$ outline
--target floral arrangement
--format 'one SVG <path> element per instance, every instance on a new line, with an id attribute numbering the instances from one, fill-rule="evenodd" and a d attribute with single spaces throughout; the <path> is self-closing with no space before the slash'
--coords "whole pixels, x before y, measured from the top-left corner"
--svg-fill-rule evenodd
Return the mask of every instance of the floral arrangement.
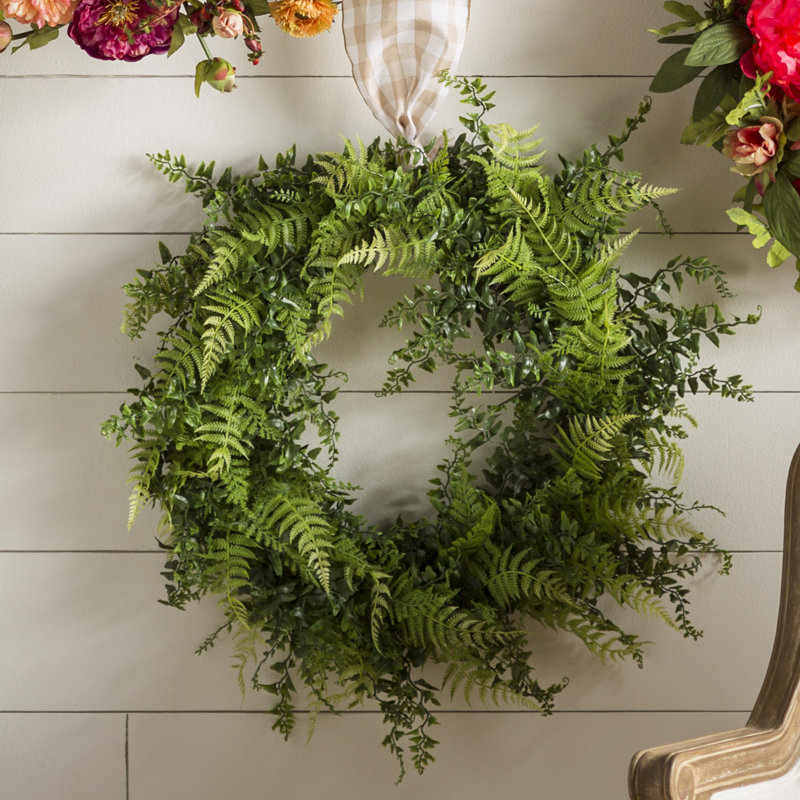
<path id="1" fill-rule="evenodd" d="M 251 175 L 215 174 L 213 163 L 189 170 L 183 157 L 152 156 L 155 165 L 202 200 L 207 222 L 179 255 L 161 245 L 161 262 L 131 280 L 124 329 L 134 338 L 156 320 L 161 331 L 153 366 L 136 365 L 142 382 L 103 430 L 108 437 L 133 444 L 131 519 L 148 502 L 161 507 L 167 602 L 178 608 L 206 594 L 218 596 L 225 620 L 198 650 L 202 651 L 232 632 L 242 692 L 248 683 L 274 697 L 275 727 L 289 735 L 299 687 L 315 711 L 366 702 L 381 711 L 388 730 L 383 743 L 422 772 L 433 756 L 435 711 L 444 693 L 549 712 L 567 680 L 539 680 L 533 657 L 536 623 L 571 633 L 602 659 L 643 659 L 643 643 L 615 619 L 621 607 L 657 616 L 690 638 L 701 634 L 689 621 L 687 581 L 710 555 L 725 569 L 728 556 L 694 526 L 695 513 L 705 506 L 684 499 L 678 487 L 684 459 L 678 443 L 690 418 L 681 399 L 700 388 L 744 401 L 751 395 L 738 376 L 722 378 L 713 365 L 699 364 L 701 342 L 713 343 L 756 318 L 727 318 L 715 299 L 729 295 L 721 271 L 706 259 L 677 256 L 658 269 L 621 272 L 619 262 L 636 233 L 624 233 L 628 214 L 671 194 L 612 164 L 648 109 L 647 103 L 605 150 L 594 146 L 550 175 L 540 164 L 539 141 L 528 131 L 482 122 L 491 98 L 480 81 L 451 80 L 478 111 L 461 117 L 467 131 L 410 167 L 403 141 L 353 145 L 296 164 L 293 149 Z M 336 395 L 347 376 L 315 358 L 315 344 L 336 333 L 334 321 L 360 293 L 365 270 L 410 277 L 415 285 L 386 311 L 382 324 L 410 331 L 406 343 L 390 355 L 382 396 L 403 392 L 421 370 L 450 369 L 453 435 L 430 489 L 426 516 L 378 523 L 353 508 L 359 489 L 338 479 Z M 685 280 L 707 283 L 710 301 L 686 307 L 675 298 Z M 436 685 L 421 669 L 432 662 L 447 666 Z"/>
<path id="2" fill-rule="evenodd" d="M 20 42 L 14 50 L 27 45 L 34 50 L 54 40 L 62 27 L 67 26 L 68 36 L 91 57 L 106 60 L 138 61 L 146 56 L 165 53 L 169 56 L 182 46 L 187 36 L 197 35 L 207 57 L 196 66 L 195 94 L 204 83 L 222 92 L 230 92 L 235 86 L 235 68 L 226 60 L 212 56 L 206 41 L 207 37 L 236 38 L 242 36 L 251 63 L 257 64 L 263 54 L 260 42 L 258 17 L 269 16 L 284 31 L 295 37 L 311 37 L 329 29 L 339 8 L 334 0 L 177 0 L 0 0 L 0 52 L 5 51 L 14 40 Z M 7 20 L 29 25 L 29 30 L 15 33 Z"/>
<path id="3" fill-rule="evenodd" d="M 771 242 L 766 262 L 774 268 L 791 256 L 800 257 L 800 2 L 796 0 L 708 0 L 701 11 L 690 4 L 669 0 L 663 6 L 679 20 L 654 31 L 663 43 L 683 46 L 665 60 L 650 86 L 653 92 L 669 92 L 699 80 L 690 123 L 682 133 L 682 143 L 711 145 L 730 161 L 731 169 L 747 181 L 734 195 L 733 200 L 741 205 L 726 212 L 732 221 L 752 233 L 754 246 L 760 248 Z M 800 278 L 794 287 L 800 292 Z"/>

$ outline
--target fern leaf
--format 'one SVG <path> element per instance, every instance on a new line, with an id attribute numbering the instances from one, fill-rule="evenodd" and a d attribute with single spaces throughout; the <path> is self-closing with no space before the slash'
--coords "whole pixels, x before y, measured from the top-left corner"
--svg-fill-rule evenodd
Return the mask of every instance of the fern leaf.
<path id="1" fill-rule="evenodd" d="M 613 448 L 613 442 L 627 423 L 634 419 L 634 415 L 620 415 L 622 416 L 595 418 L 588 415 L 582 420 L 576 418 L 570 419 L 567 432 L 560 427 L 555 437 L 556 447 L 555 455 L 564 466 L 573 470 L 582 477 L 592 480 L 601 480 L 602 476 L 601 464 L 608 460 Z"/>
<path id="2" fill-rule="evenodd" d="M 373 239 L 369 243 L 365 241 L 359 246 L 352 249 L 340 258 L 338 266 L 346 264 L 358 264 L 365 268 L 372 268 L 375 272 L 382 271 L 387 275 L 398 274 L 422 280 L 428 280 L 434 272 L 437 261 L 437 250 L 435 242 L 428 239 L 409 239 L 407 233 L 389 227 L 373 230 Z"/>
<path id="3" fill-rule="evenodd" d="M 164 367 L 159 376 L 163 382 L 168 386 L 177 381 L 183 391 L 187 390 L 202 373 L 203 355 L 203 347 L 200 337 L 192 330 L 185 330 L 177 329 L 168 337 L 164 338 L 161 349 L 155 354 L 155 360 Z"/>
<path id="4" fill-rule="evenodd" d="M 306 497 L 283 493 L 277 488 L 275 494 L 262 510 L 261 525 L 271 531 L 272 535 L 285 539 L 301 557 L 326 593 L 331 592 L 331 579 L 330 572 L 331 556 L 334 549 L 333 530 L 317 504 Z"/>
<path id="5" fill-rule="evenodd" d="M 208 295 L 209 302 L 203 304 L 200 308 L 208 314 L 203 321 L 204 330 L 202 335 L 203 353 L 200 373 L 201 379 L 201 391 L 204 391 L 209 380 L 219 366 L 225 353 L 232 347 L 235 341 L 237 326 L 246 336 L 260 321 L 262 310 L 260 302 L 254 298 L 247 299 L 231 291 L 219 290 Z"/>
<path id="6" fill-rule="evenodd" d="M 437 593 L 420 589 L 413 589 L 396 598 L 395 607 L 396 620 L 415 646 L 430 647 L 442 654 L 465 649 L 480 649 L 492 642 L 497 642 L 519 635 L 519 631 L 506 631 L 490 625 L 484 620 L 450 603 L 452 594 L 447 592 Z"/>

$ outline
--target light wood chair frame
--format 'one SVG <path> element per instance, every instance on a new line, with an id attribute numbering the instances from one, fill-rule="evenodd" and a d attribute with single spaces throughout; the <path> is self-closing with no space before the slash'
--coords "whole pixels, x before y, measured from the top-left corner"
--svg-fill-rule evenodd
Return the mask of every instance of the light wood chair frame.
<path id="1" fill-rule="evenodd" d="M 762 687 L 745 727 L 641 751 L 634 756 L 629 769 L 629 793 L 632 800 L 707 800 L 715 793 L 727 789 L 746 786 L 782 777 L 800 760 L 800 446 L 791 462 L 786 491 L 783 564 L 777 629 L 771 657 Z"/>

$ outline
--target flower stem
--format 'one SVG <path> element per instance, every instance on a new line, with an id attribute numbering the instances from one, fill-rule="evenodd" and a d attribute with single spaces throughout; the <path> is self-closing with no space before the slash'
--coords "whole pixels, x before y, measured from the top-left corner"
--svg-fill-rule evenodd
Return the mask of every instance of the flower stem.
<path id="1" fill-rule="evenodd" d="M 204 35 L 198 34 L 198 39 L 205 53 L 207 58 L 210 61 L 214 59 L 205 41 Z"/>

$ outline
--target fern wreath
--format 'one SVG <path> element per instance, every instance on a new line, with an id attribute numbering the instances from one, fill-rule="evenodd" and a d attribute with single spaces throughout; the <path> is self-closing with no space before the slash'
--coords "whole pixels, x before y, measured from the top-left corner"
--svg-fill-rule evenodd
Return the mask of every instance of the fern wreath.
<path id="1" fill-rule="evenodd" d="M 704 388 L 743 400 L 750 396 L 738 377 L 719 379 L 713 366 L 697 366 L 701 340 L 713 341 L 753 318 L 727 320 L 716 303 L 683 308 L 671 299 L 687 276 L 727 294 L 721 272 L 707 260 L 678 257 L 648 275 L 619 272 L 618 259 L 634 236 L 620 234 L 627 215 L 668 194 L 610 166 L 647 111 L 647 101 L 604 151 L 594 146 L 550 176 L 540 165 L 533 133 L 484 123 L 491 96 L 480 81 L 453 81 L 476 110 L 462 118 L 466 131 L 423 165 L 412 168 L 397 143 L 348 144 L 342 154 L 322 154 L 298 168 L 292 151 L 250 176 L 213 175 L 213 163 L 190 173 L 183 158 L 154 157 L 161 170 L 202 198 L 208 221 L 179 257 L 162 247 L 162 263 L 128 284 L 127 333 L 136 338 L 155 314 L 166 312 L 173 320 L 161 337 L 153 372 L 139 365 L 144 384 L 104 427 L 107 436 L 132 440 L 135 484 L 131 516 L 150 500 L 162 508 L 168 603 L 179 608 L 207 593 L 219 596 L 226 622 L 199 649 L 208 648 L 223 631 L 233 631 L 242 681 L 275 696 L 276 728 L 291 732 L 297 682 L 304 684 L 317 711 L 353 701 L 376 702 L 389 728 L 383 743 L 421 772 L 432 758 L 434 713 L 443 689 L 497 702 L 518 702 L 547 713 L 565 682 L 541 686 L 535 676 L 525 624 L 530 619 L 574 634 L 603 659 L 642 658 L 642 643 L 616 623 L 600 599 L 658 615 L 690 637 L 700 635 L 688 620 L 686 580 L 717 547 L 690 520 L 698 505 L 684 502 L 676 484 L 681 468 L 685 392 Z M 336 479 L 337 418 L 333 405 L 343 375 L 314 359 L 314 346 L 329 334 L 333 315 L 344 314 L 367 269 L 415 278 L 414 290 L 385 312 L 384 324 L 414 330 L 404 346 L 392 354 L 382 394 L 402 392 L 420 370 L 453 367 L 450 455 L 431 484 L 431 515 L 380 529 L 352 510 L 355 488 Z M 447 664 L 442 685 L 434 687 L 418 671 L 430 661 Z M 305 430 L 315 430 L 320 448 L 308 445 Z"/>

